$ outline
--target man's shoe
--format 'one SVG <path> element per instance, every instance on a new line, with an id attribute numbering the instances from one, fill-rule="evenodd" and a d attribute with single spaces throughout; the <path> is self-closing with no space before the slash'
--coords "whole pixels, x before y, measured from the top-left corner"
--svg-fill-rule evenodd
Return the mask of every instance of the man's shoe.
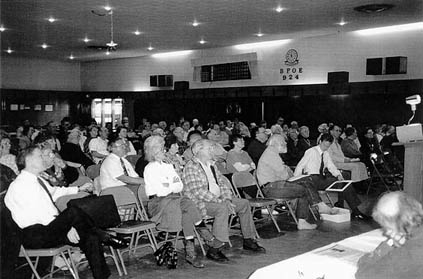
<path id="1" fill-rule="evenodd" d="M 197 268 L 204 268 L 204 265 L 200 258 L 196 256 L 192 256 L 186 255 L 185 260 L 186 258 L 186 261 L 194 267 Z"/>
<path id="2" fill-rule="evenodd" d="M 229 260 L 220 250 L 212 248 L 210 248 L 207 253 L 206 256 L 208 259 L 218 262 L 228 262 Z"/>
<path id="3" fill-rule="evenodd" d="M 372 219 L 370 216 L 364 214 L 359 211 L 355 212 L 354 211 L 351 215 L 351 219 L 361 220 L 364 221 L 368 221 Z"/>
<path id="4" fill-rule="evenodd" d="M 108 235 L 103 241 L 103 242 L 105 245 L 113 247 L 115 249 L 121 249 L 126 248 L 129 246 L 129 242 L 126 240 L 122 238 L 108 234 Z"/>
<path id="5" fill-rule="evenodd" d="M 262 253 L 266 253 L 266 252 L 265 248 L 259 245 L 258 244 L 256 240 L 250 238 L 248 239 L 244 239 L 243 248 L 243 249 L 248 250 L 255 252 Z"/>

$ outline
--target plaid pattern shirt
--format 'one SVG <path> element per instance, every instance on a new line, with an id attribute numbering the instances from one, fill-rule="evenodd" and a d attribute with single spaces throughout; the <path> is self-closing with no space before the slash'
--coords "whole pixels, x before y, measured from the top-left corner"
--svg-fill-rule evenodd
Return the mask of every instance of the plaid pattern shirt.
<path id="1" fill-rule="evenodd" d="M 223 176 L 216 167 L 215 170 L 217 179 L 217 183 L 220 188 L 221 194 L 219 197 L 215 195 L 209 191 L 209 183 L 205 172 L 199 161 L 195 157 L 186 164 L 183 172 L 182 177 L 184 184 L 183 194 L 187 197 L 193 200 L 203 217 L 207 216 L 207 211 L 205 205 L 206 202 L 217 203 L 221 203 L 226 200 L 231 200 L 232 198 L 231 186 L 226 184 L 226 181 L 222 178 Z"/>

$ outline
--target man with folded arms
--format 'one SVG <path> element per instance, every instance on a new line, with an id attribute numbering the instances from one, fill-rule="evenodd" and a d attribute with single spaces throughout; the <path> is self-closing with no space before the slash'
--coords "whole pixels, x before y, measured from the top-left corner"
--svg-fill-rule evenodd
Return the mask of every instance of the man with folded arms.
<path id="1" fill-rule="evenodd" d="M 184 195 L 193 200 L 203 217 L 214 217 L 213 230 L 213 234 L 220 242 L 229 242 L 229 231 L 228 222 L 229 214 L 233 213 L 238 215 L 240 220 L 241 230 L 244 238 L 243 249 L 258 252 L 265 252 L 264 248 L 258 245 L 255 239 L 256 232 L 248 200 L 233 197 L 230 189 L 231 185 L 227 185 L 222 175 L 214 165 L 215 156 L 214 155 L 215 143 L 209 140 L 199 140 L 193 144 L 192 149 L 194 156 L 185 166 L 182 178 L 184 185 Z M 207 258 L 217 261 L 228 261 L 225 255 L 218 249 L 208 249 Z"/>
<path id="2" fill-rule="evenodd" d="M 101 190 L 112 187 L 120 186 L 135 185 L 140 186 L 138 185 L 144 184 L 144 180 L 137 173 L 132 166 L 129 161 L 124 158 L 127 154 L 129 147 L 126 141 L 120 138 L 116 138 L 109 141 L 109 148 L 111 152 L 104 160 L 101 166 L 100 171 L 100 180 Z"/>
<path id="3" fill-rule="evenodd" d="M 316 190 L 324 190 L 334 182 L 338 180 L 340 181 L 344 179 L 341 173 L 334 164 L 328 151 L 334 140 L 333 136 L 329 134 L 322 134 L 318 145 L 307 150 L 295 169 L 294 176 L 298 177 L 304 174 L 308 175 L 312 182 Z M 352 187 L 347 187 L 339 196 L 340 199 L 345 199 L 352 211 L 352 217 L 361 220 L 367 220 L 371 218 L 365 215 L 359 211 L 358 207 L 361 202 L 355 191 Z M 327 169 L 329 174 L 324 171 Z"/>
<path id="4" fill-rule="evenodd" d="M 10 186 L 5 197 L 5 204 L 10 211 L 13 219 L 23 232 L 22 245 L 26 248 L 32 249 L 49 248 L 67 244 L 79 246 L 86 256 L 95 279 L 102 279 L 110 277 L 110 271 L 105 261 L 101 242 L 116 248 L 122 248 L 127 246 L 125 241 L 110 235 L 96 227 L 88 215 L 76 207 L 70 207 L 60 213 L 56 206 L 54 201 L 61 196 L 77 193 L 79 191 L 89 191 L 92 186 L 71 187 L 67 188 L 51 186 L 38 175 L 46 169 L 41 150 L 36 147 L 29 147 L 20 154 L 17 160 L 19 168 L 23 169 L 20 174 Z"/>

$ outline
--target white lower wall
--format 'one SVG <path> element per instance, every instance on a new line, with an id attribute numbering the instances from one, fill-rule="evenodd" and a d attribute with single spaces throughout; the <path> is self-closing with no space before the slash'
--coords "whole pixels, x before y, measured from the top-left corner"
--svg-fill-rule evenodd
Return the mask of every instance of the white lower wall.
<path id="1" fill-rule="evenodd" d="M 159 89 L 149 87 L 149 75 L 170 74 L 174 75 L 174 81 L 184 80 L 190 82 L 190 88 L 208 88 L 277 85 L 302 84 L 318 84 L 327 82 L 327 73 L 335 71 L 349 71 L 349 82 L 406 79 L 423 79 L 423 34 L 421 30 L 381 35 L 376 35 L 363 37 L 351 32 L 334 34 L 302 39 L 295 39 L 284 45 L 255 49 L 238 50 L 233 47 L 200 50 L 194 51 L 186 56 L 162 59 L 154 58 L 150 56 L 135 58 L 108 60 L 81 63 L 81 90 L 86 91 L 147 91 Z M 191 59 L 199 59 L 207 57 L 222 57 L 255 52 L 258 60 L 257 67 L 258 78 L 251 80 L 215 82 L 210 83 L 194 82 L 193 77 L 194 68 L 191 64 Z M 406 56 L 408 60 L 407 74 L 372 76 L 366 76 L 366 58 L 383 57 L 389 56 Z M 283 80 L 283 75 L 279 72 L 282 68 L 286 73 L 285 54 L 290 49 L 297 49 L 299 63 L 292 67 L 302 68 L 302 72 L 297 79 L 289 80 Z"/>

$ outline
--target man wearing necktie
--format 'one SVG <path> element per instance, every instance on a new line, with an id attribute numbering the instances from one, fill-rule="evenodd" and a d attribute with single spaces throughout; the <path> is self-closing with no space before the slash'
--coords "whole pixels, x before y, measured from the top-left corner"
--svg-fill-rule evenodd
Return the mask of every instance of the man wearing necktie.
<path id="1" fill-rule="evenodd" d="M 5 197 L 5 204 L 10 211 L 13 219 L 18 226 L 22 229 L 22 245 L 27 248 L 33 249 L 57 247 L 59 245 L 70 244 L 79 246 L 86 255 L 92 271 L 94 278 L 102 279 L 110 277 L 110 272 L 104 258 L 103 249 L 101 242 L 114 246 L 116 248 L 121 248 L 125 247 L 125 243 L 116 243 L 117 239 L 109 235 L 96 227 L 90 217 L 78 208 L 74 207 L 70 207 L 61 212 L 57 208 L 54 202 L 56 199 L 64 195 L 75 194 L 79 191 L 89 191 L 92 186 L 88 184 L 80 187 L 51 187 L 46 180 L 39 178 L 39 174 L 46 169 L 41 150 L 37 147 L 30 147 L 20 153 L 17 160 L 19 168 L 22 170 L 19 176 L 11 184 Z"/>
<path id="2" fill-rule="evenodd" d="M 100 182 L 101 190 L 106 188 L 120 186 L 137 185 L 137 187 L 142 184 L 144 184 L 143 178 L 140 178 L 129 161 L 124 158 L 127 154 L 128 146 L 125 141 L 119 138 L 117 138 L 109 141 L 109 148 L 111 152 L 105 159 L 102 164 L 100 170 Z"/>
<path id="3" fill-rule="evenodd" d="M 295 177 L 305 174 L 309 175 L 313 184 L 317 190 L 324 190 L 334 182 L 338 180 L 340 181 L 344 179 L 341 173 L 334 164 L 328 152 L 327 151 L 332 144 L 334 140 L 333 136 L 329 134 L 324 134 L 320 137 L 320 141 L 318 145 L 307 150 L 302 158 L 296 167 L 294 174 Z M 358 207 L 361 203 L 353 187 L 347 187 L 340 195 L 340 199 L 345 199 L 352 211 L 352 217 L 361 220 L 367 220 L 371 218 L 361 213 Z M 327 168 L 328 173 L 324 172 Z"/>
<path id="4" fill-rule="evenodd" d="M 229 242 L 229 231 L 228 220 L 229 214 L 237 214 L 240 219 L 241 230 L 244 238 L 243 248 L 255 252 L 265 252 L 265 249 L 258 244 L 255 239 L 256 232 L 248 200 L 244 199 L 240 199 L 232 196 L 230 185 L 227 185 L 222 175 L 214 165 L 215 157 L 214 150 L 217 144 L 209 140 L 199 140 L 193 144 L 192 149 L 194 156 L 185 166 L 182 178 L 184 185 L 183 193 L 187 197 L 194 201 L 203 218 L 210 217 L 214 217 L 213 230 L 213 235 L 222 242 Z M 219 261 L 226 261 L 228 260 L 222 252 L 218 250 L 209 249 L 207 256 L 208 258 Z"/>

